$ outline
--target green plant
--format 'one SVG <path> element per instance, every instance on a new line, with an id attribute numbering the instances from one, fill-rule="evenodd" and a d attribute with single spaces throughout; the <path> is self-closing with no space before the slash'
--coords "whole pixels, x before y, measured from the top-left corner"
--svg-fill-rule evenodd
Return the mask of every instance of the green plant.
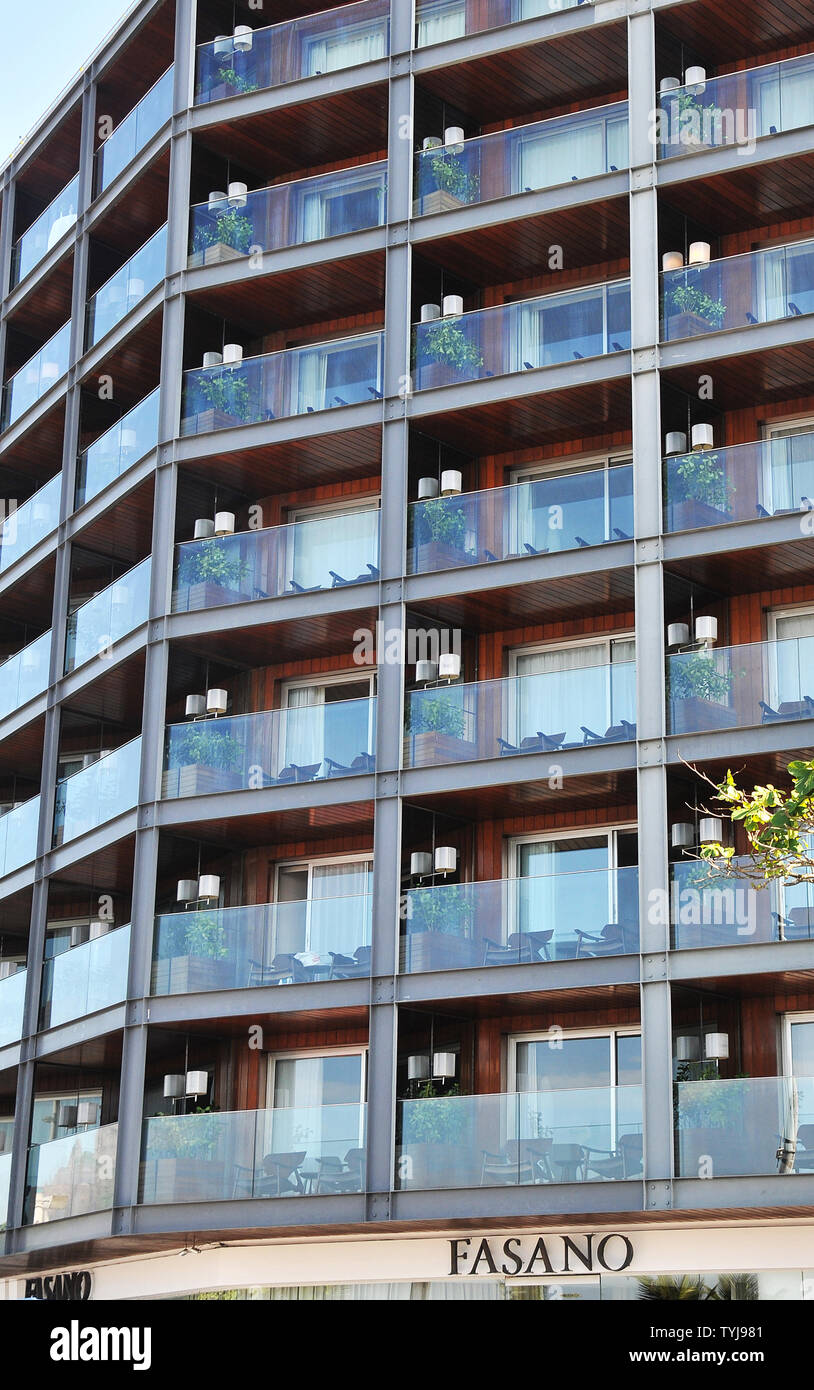
<path id="1" fill-rule="evenodd" d="M 466 530 L 466 518 L 464 508 L 458 500 L 452 497 L 439 497 L 422 503 L 415 510 L 414 514 L 418 542 L 423 543 L 436 542 L 447 545 L 454 549 L 463 549 Z"/>
<path id="2" fill-rule="evenodd" d="M 182 549 L 179 563 L 177 580 L 180 585 L 190 585 L 200 583 L 209 583 L 225 588 L 239 590 L 249 571 L 249 564 L 242 559 L 234 541 L 228 541 L 218 537 L 213 537 Z"/>
<path id="3" fill-rule="evenodd" d="M 148 1158 L 189 1158 L 210 1161 L 214 1157 L 222 1129 L 215 1117 L 215 1106 L 196 1107 L 189 1115 L 173 1116 L 157 1115 L 148 1127 Z M 208 1120 L 200 1117 L 211 1116 Z"/>
<path id="4" fill-rule="evenodd" d="M 716 1284 L 711 1292 L 710 1297 L 716 1301 L 758 1301 L 760 1296 L 759 1291 L 759 1280 L 757 1275 L 750 1273 L 728 1273 L 720 1275 Z"/>
<path id="5" fill-rule="evenodd" d="M 778 879 L 790 884 L 814 882 L 814 760 L 793 760 L 787 767 L 792 787 L 788 790 L 777 788 L 771 784 L 754 786 L 751 791 L 738 787 L 730 769 L 721 783 L 715 783 L 704 774 L 697 774 L 715 790 L 714 800 L 727 808 L 730 822 L 743 826 L 749 848 L 748 855 L 735 856 L 735 847 L 715 844 L 702 846 L 701 858 L 716 874 L 735 875 L 761 888 Z"/>
<path id="6" fill-rule="evenodd" d="M 245 423 L 250 421 L 252 414 L 249 393 L 249 385 L 244 374 L 229 368 L 220 368 L 215 371 L 201 371 L 196 374 L 194 385 L 206 405 L 211 409 L 225 413 Z"/>
<path id="7" fill-rule="evenodd" d="M 424 363 L 437 362 L 452 366 L 459 371 L 473 373 L 483 366 L 483 359 L 476 344 L 469 342 L 464 332 L 453 318 L 442 318 L 423 328 L 417 345 Z"/>
<path id="8" fill-rule="evenodd" d="M 238 74 L 234 67 L 223 64 L 217 69 L 217 76 L 223 84 L 230 86 L 238 93 L 243 94 L 258 91 L 258 84 Z"/>
<path id="9" fill-rule="evenodd" d="M 685 501 L 699 502 L 727 513 L 731 510 L 735 489 L 734 484 L 727 478 L 724 466 L 716 453 L 698 450 L 671 462 L 669 468 L 669 502 L 674 503 Z"/>
<path id="10" fill-rule="evenodd" d="M 235 770 L 241 766 L 244 752 L 243 745 L 215 719 L 176 728 L 171 744 L 169 765 L 171 769 L 198 765 L 220 770 Z"/>
<path id="11" fill-rule="evenodd" d="M 672 104 L 672 119 L 677 122 L 678 143 L 690 145 L 705 143 L 716 145 L 721 143 L 722 133 L 723 110 L 713 102 L 702 102 L 697 94 L 689 90 L 685 89 L 678 92 Z"/>
<path id="12" fill-rule="evenodd" d="M 425 1144 L 446 1145 L 461 1143 L 469 1127 L 470 1107 L 461 1105 L 459 1084 L 455 1082 L 443 1096 L 439 1096 L 433 1082 L 429 1079 L 421 1087 L 415 1100 L 406 1102 L 403 1109 L 403 1124 L 402 1143 L 404 1147 L 421 1143 Z"/>
<path id="13" fill-rule="evenodd" d="M 241 214 L 234 208 L 227 213 L 216 217 L 214 221 L 203 223 L 195 228 L 194 237 L 194 250 L 201 251 L 218 244 L 226 245 L 244 254 L 248 253 L 253 238 L 253 225 L 249 218 Z"/>
<path id="14" fill-rule="evenodd" d="M 471 894 L 466 885 L 450 884 L 439 884 L 431 887 L 411 890 L 407 898 L 408 917 L 411 932 L 431 931 L 461 937 L 469 937 L 475 909 Z"/>
<path id="15" fill-rule="evenodd" d="M 672 1275 L 644 1276 L 638 1280 L 638 1299 L 645 1301 L 665 1300 L 670 1301 L 707 1301 L 712 1294 L 700 1275 Z"/>
<path id="16" fill-rule="evenodd" d="M 668 287 L 666 295 L 666 308 L 668 314 L 693 314 L 703 319 L 712 327 L 720 328 L 726 315 L 727 307 L 721 299 L 714 299 L 701 288 L 688 282 L 686 276 L 691 272 L 684 272 L 686 282 L 681 285 L 672 285 Z"/>
<path id="17" fill-rule="evenodd" d="M 676 1096 L 676 1130 L 707 1129 L 723 1129 L 730 1130 L 742 1115 L 748 1088 L 737 1083 L 744 1078 L 721 1080 L 716 1077 L 714 1068 L 706 1064 L 696 1069 L 695 1078 L 685 1079 L 687 1067 L 682 1066 L 677 1069 L 677 1083 L 681 1087 Z"/>
<path id="18" fill-rule="evenodd" d="M 718 670 L 712 657 L 699 653 L 695 654 L 679 654 L 670 660 L 668 670 L 669 695 L 671 699 L 700 698 L 722 703 L 728 700 L 735 672 Z"/>
<path id="19" fill-rule="evenodd" d="M 464 734 L 465 718 L 463 709 L 440 694 L 429 694 L 425 692 L 415 692 L 409 706 L 409 732 L 413 734 L 428 732 L 444 733 L 456 738 L 462 738 Z"/>
<path id="20" fill-rule="evenodd" d="M 228 953 L 227 934 L 217 911 L 197 912 L 173 914 L 163 920 L 159 943 L 158 958 L 165 959 L 189 955 L 215 960 L 223 959 Z"/>
<path id="21" fill-rule="evenodd" d="M 464 203 L 470 203 L 477 200 L 480 184 L 479 175 L 468 172 L 463 161 L 455 154 L 442 149 L 434 152 L 430 156 L 425 158 L 430 167 L 432 178 L 437 188 Z"/>

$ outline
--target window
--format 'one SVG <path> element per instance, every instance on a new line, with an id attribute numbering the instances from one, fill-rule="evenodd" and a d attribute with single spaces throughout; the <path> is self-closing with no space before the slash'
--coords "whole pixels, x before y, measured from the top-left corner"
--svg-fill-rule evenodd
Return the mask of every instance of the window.
<path id="1" fill-rule="evenodd" d="M 55 1139 L 69 1136 L 77 1132 L 77 1126 L 71 1127 L 59 1124 L 61 1107 L 66 1106 L 76 1106 L 79 1102 L 86 1101 L 96 1105 L 96 1124 L 83 1125 L 81 1130 L 98 1128 L 101 1122 L 102 1091 L 99 1089 L 52 1093 L 35 1097 L 32 1110 L 31 1146 L 38 1145 Z"/>
<path id="2" fill-rule="evenodd" d="M 508 843 L 508 874 L 516 885 L 516 911 L 508 931 L 532 932 L 552 928 L 555 934 L 548 951 L 558 959 L 596 953 L 596 945 L 580 943 L 577 930 L 600 936 L 609 924 L 619 926 L 619 932 L 604 932 L 609 945 L 614 941 L 619 952 L 636 948 L 638 932 L 637 832 L 632 827 L 554 836 L 517 837 Z"/>
<path id="3" fill-rule="evenodd" d="M 313 75 L 338 70 L 373 61 L 386 56 L 386 29 L 384 20 L 375 20 L 356 24 L 344 23 L 321 36 L 306 37 L 304 47 L 305 68 L 304 75 Z"/>
<path id="4" fill-rule="evenodd" d="M 630 345 L 629 284 L 625 281 L 568 291 L 518 303 L 512 317 L 516 327 L 514 338 L 515 359 L 508 370 L 516 371 L 597 356 L 610 351 L 626 350 Z"/>
<path id="5" fill-rule="evenodd" d="M 794 511 L 807 507 L 809 500 L 814 498 L 814 420 L 764 426 L 764 434 L 767 444 L 763 451 L 763 473 L 762 480 L 763 504 L 769 512 Z"/>
<path id="6" fill-rule="evenodd" d="M 417 31 L 417 48 L 461 37 L 466 33 L 466 4 L 461 0 L 418 0 L 417 9 L 418 20 Z"/>
<path id="7" fill-rule="evenodd" d="M 367 402 L 379 394 L 381 373 L 381 335 L 363 337 L 361 341 L 344 339 L 298 350 L 293 375 L 293 388 L 294 398 L 289 414 L 299 414 L 331 408 L 344 404 Z"/>
<path id="8" fill-rule="evenodd" d="M 555 1145 L 575 1145 L 613 1151 L 622 1135 L 641 1135 L 641 1033 L 636 1029 L 606 1029 L 554 1035 L 549 1033 L 517 1035 L 508 1039 L 507 1089 L 525 1097 L 525 1124 L 535 1126 L 522 1131 L 552 1138 Z"/>
<path id="9" fill-rule="evenodd" d="M 771 69 L 771 74 L 758 82 L 759 135 L 768 135 L 775 131 L 785 131 L 814 124 L 814 63 L 810 60 L 803 59 L 782 63 Z"/>
<path id="10" fill-rule="evenodd" d="M 510 652 L 510 674 L 525 678 L 514 682 L 509 718 L 513 728 L 506 736 L 513 744 L 539 731 L 552 736 L 564 733 L 566 743 L 582 744 L 585 728 L 602 737 L 610 727 L 618 727 L 623 719 L 635 725 L 635 638 L 628 636 L 609 639 L 605 638 Z"/>
<path id="11" fill-rule="evenodd" d="M 373 863 L 371 857 L 336 860 L 321 860 L 278 866 L 276 874 L 277 931 L 275 948 L 279 952 L 295 954 L 303 952 L 316 953 L 330 963 L 330 951 L 353 958 L 358 948 L 370 945 L 370 924 Z"/>
<path id="12" fill-rule="evenodd" d="M 302 1176 L 319 1173 L 319 1159 L 330 1158 L 344 1160 L 349 1150 L 363 1148 L 365 1138 L 366 1048 L 348 1048 L 319 1053 L 283 1054 L 270 1058 L 265 1123 L 264 1153 L 306 1154 L 299 1166 Z"/>
<path id="13" fill-rule="evenodd" d="M 326 178 L 302 191 L 299 241 L 309 242 L 328 238 L 379 225 L 383 215 L 383 186 L 381 173 L 352 179 L 344 178 L 336 182 Z"/>
<path id="14" fill-rule="evenodd" d="M 573 463 L 558 462 L 514 472 L 511 480 L 515 485 L 509 519 L 510 534 L 509 553 L 522 554 L 528 545 L 539 551 L 554 551 L 577 548 L 582 541 L 592 545 L 633 536 L 632 466 L 630 458 L 619 457 Z"/>
<path id="15" fill-rule="evenodd" d="M 782 1132 L 786 1134 L 796 1134 L 801 1146 L 809 1155 L 803 1163 L 798 1160 L 798 1170 L 811 1171 L 814 1166 L 814 1013 L 787 1014 L 783 1018 L 783 1074 L 796 1083 L 780 1091 L 780 1103 L 786 1107 Z"/>
<path id="16" fill-rule="evenodd" d="M 375 673 L 368 674 L 341 675 L 309 682 L 287 684 L 283 689 L 282 706 L 286 712 L 281 719 L 281 765 L 318 766 L 324 761 L 348 769 L 357 757 L 374 752 L 375 707 L 371 698 L 375 691 Z"/>
<path id="17" fill-rule="evenodd" d="M 627 118 L 623 116 L 607 121 L 603 115 L 596 117 L 589 112 L 581 119 L 574 117 L 521 134 L 517 144 L 517 191 L 550 187 L 602 174 L 611 170 L 627 168 L 629 162 Z"/>
<path id="18" fill-rule="evenodd" d="M 776 644 L 769 649 L 769 702 L 776 710 L 780 704 L 798 705 L 807 696 L 814 696 L 814 609 L 799 608 L 790 610 L 773 610 L 768 615 L 768 630 L 770 639 Z"/>
<path id="19" fill-rule="evenodd" d="M 328 588 L 339 580 L 370 580 L 378 575 L 378 546 L 379 502 L 377 497 L 366 501 L 356 500 L 327 507 L 291 510 L 288 521 L 295 524 L 290 532 L 288 584 L 306 589 L 319 587 Z"/>

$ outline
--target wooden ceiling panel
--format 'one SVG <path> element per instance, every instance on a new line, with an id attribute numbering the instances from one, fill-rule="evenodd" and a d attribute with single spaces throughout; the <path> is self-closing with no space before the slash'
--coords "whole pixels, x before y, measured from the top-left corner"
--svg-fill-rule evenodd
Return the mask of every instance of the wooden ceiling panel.
<path id="1" fill-rule="evenodd" d="M 633 768 L 587 776 L 568 777 L 566 801 L 562 790 L 553 790 L 546 781 L 522 781 L 522 759 L 517 759 L 518 780 L 514 784 L 478 788 L 405 798 L 405 804 L 423 808 L 470 823 L 480 821 L 551 812 L 563 812 L 566 820 L 585 810 L 605 810 L 610 807 L 636 804 L 636 774 Z"/>
<path id="2" fill-rule="evenodd" d="M 105 374 L 112 376 L 117 400 L 124 413 L 152 391 L 158 383 L 161 358 L 163 311 L 159 308 L 135 330 L 117 348 L 112 348 L 84 384 L 88 388 L 83 398 L 83 428 L 92 439 L 109 427 L 109 403 L 99 402 L 99 424 L 94 420 L 93 401 L 99 398 L 94 388 L 98 375 Z"/>
<path id="3" fill-rule="evenodd" d="M 91 232 L 92 240 L 117 250 L 129 258 L 167 219 L 169 170 L 170 158 L 169 149 L 164 149 L 134 183 L 129 184 L 100 220 L 94 223 Z"/>
<path id="4" fill-rule="evenodd" d="M 362 314 L 383 312 L 384 298 L 385 256 L 382 250 L 329 263 L 304 266 L 290 272 L 261 276 L 208 289 L 189 296 L 196 307 L 224 318 L 254 336 L 268 334 L 278 330 Z"/>
<path id="5" fill-rule="evenodd" d="M 3 447 L 0 436 L 0 466 L 18 469 L 25 472 L 31 470 L 36 477 L 44 476 L 46 472 L 52 475 L 61 469 L 65 416 L 65 398 L 63 395 L 45 415 L 40 418 L 35 426 L 25 431 L 13 445 Z"/>
<path id="6" fill-rule="evenodd" d="M 338 834 L 373 834 L 374 802 L 349 800 L 341 805 L 291 809 L 283 811 L 237 817 L 222 820 L 173 825 L 172 834 L 197 840 L 202 838 L 211 843 L 222 841 L 238 843 L 247 847 L 317 840 L 334 837 Z"/>
<path id="7" fill-rule="evenodd" d="M 577 435 L 585 437 L 629 429 L 631 422 L 631 395 L 629 378 L 577 386 L 569 390 L 545 392 L 482 405 L 472 405 L 464 410 L 445 412 L 423 419 L 416 413 L 412 422 L 418 429 L 451 446 L 474 456 L 480 456 L 569 441 Z"/>
<path id="8" fill-rule="evenodd" d="M 660 47 L 676 45 L 693 48 L 706 60 L 708 69 L 720 66 L 729 67 L 740 58 L 750 58 L 753 64 L 760 60 L 755 55 L 810 41 L 812 33 L 812 14 L 810 0 L 765 0 L 756 4 L 732 4 L 730 0 L 688 0 L 685 4 L 659 12 L 656 18 Z"/>
<path id="9" fill-rule="evenodd" d="M 88 550 L 132 566 L 150 553 L 152 539 L 154 493 L 154 478 L 150 477 L 103 513 L 75 537 L 73 545 L 82 550 Z"/>
<path id="10" fill-rule="evenodd" d="M 687 182 L 664 187 L 660 194 L 662 204 L 691 219 L 692 223 L 716 231 L 719 235 L 742 232 L 744 228 L 781 220 L 790 221 L 810 216 L 814 181 L 814 154 L 810 153 L 739 169 L 734 172 L 700 179 L 691 175 L 690 161 L 687 165 Z"/>
<path id="11" fill-rule="evenodd" d="M 70 318 L 71 310 L 74 263 L 73 249 L 65 253 L 47 276 L 38 283 L 34 292 L 27 294 L 9 318 L 9 323 L 15 330 L 44 342 L 63 324 Z"/>
<path id="12" fill-rule="evenodd" d="M 814 371 L 814 341 L 792 343 L 773 349 L 749 352 L 747 331 L 743 338 L 748 347 L 745 352 L 727 357 L 710 357 L 706 362 L 671 368 L 664 366 L 661 371 L 664 381 L 693 397 L 697 396 L 699 376 L 706 373 L 714 380 L 716 409 L 722 413 L 743 408 L 790 400 L 810 394 Z"/>
<path id="13" fill-rule="evenodd" d="M 711 595 L 733 595 L 811 583 L 814 576 L 814 539 L 804 536 L 788 542 L 751 548 L 747 551 L 736 549 L 736 534 L 732 539 L 733 550 L 717 549 L 711 554 L 670 561 L 665 565 L 666 576 L 673 575 L 709 590 Z"/>
<path id="14" fill-rule="evenodd" d="M 350 653 L 354 646 L 354 631 L 363 627 L 375 632 L 377 610 L 354 608 L 344 613 L 314 614 L 309 617 L 241 629 L 233 617 L 220 632 L 177 641 L 173 644 L 169 690 L 169 699 L 180 698 L 200 683 L 202 663 L 220 661 L 244 671 L 267 665 L 302 659 L 305 652 L 311 658 Z"/>
<path id="15" fill-rule="evenodd" d="M 64 701 L 63 708 L 73 714 L 78 714 L 137 733 L 141 725 L 144 703 L 144 678 L 145 656 L 142 650 L 125 662 L 111 666 L 108 662 L 104 673 L 100 678 L 83 687 L 72 697 Z"/>
<path id="16" fill-rule="evenodd" d="M 21 172 L 18 186 L 34 197 L 40 202 L 42 210 L 71 180 L 77 172 L 79 163 L 82 110 L 81 100 L 77 100 L 51 136 L 34 155 Z M 20 131 L 21 139 L 26 132 Z M 22 228 L 17 231 L 17 235 L 21 234 Z"/>
<path id="17" fill-rule="evenodd" d="M 43 716 L 26 725 L 10 737 L 0 740 L 0 773 L 13 774 L 36 783 L 40 780 L 43 748 L 44 724 Z"/>
<path id="18" fill-rule="evenodd" d="M 590 613 L 596 616 L 630 611 L 634 600 L 633 564 L 626 568 L 542 581 L 467 595 L 454 595 L 420 603 L 421 615 L 435 619 L 444 626 L 458 627 L 471 631 L 493 632 L 548 622 L 564 621 Z"/>
<path id="19" fill-rule="evenodd" d="M 55 559 L 52 554 L 6 589 L 0 592 L 0 617 L 28 624 L 43 631 L 51 627 L 53 606 Z"/>
<path id="20" fill-rule="evenodd" d="M 97 113 L 109 114 L 116 125 L 130 112 L 173 61 L 175 30 L 175 0 L 165 0 L 164 4 L 152 10 L 131 41 L 116 59 L 104 69 L 98 85 L 96 104 Z"/>
<path id="21" fill-rule="evenodd" d="M 262 446 L 203 457 L 188 465 L 181 465 L 196 481 L 205 478 L 215 484 L 222 482 L 252 498 L 343 481 L 381 471 L 381 426 L 377 425 L 354 431 L 346 431 L 267 446 Z M 212 447 L 212 439 L 201 437 L 201 447 Z"/>

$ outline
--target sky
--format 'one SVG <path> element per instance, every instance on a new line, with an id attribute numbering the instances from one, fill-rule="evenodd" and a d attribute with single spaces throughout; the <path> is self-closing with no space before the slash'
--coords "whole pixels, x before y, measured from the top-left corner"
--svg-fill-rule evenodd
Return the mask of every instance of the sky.
<path id="1" fill-rule="evenodd" d="M 5 60 L 0 93 L 0 165 L 4 164 L 17 145 L 84 65 L 96 48 L 131 6 L 133 0 L 32 0 L 26 5 L 2 0 L 2 31 Z M 66 169 L 66 183 L 75 171 Z M 35 61 L 22 61 L 25 53 Z"/>

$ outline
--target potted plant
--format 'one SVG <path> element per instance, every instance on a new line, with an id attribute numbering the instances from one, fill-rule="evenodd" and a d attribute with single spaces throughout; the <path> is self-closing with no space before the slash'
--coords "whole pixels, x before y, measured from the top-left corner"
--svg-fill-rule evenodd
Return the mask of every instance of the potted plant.
<path id="1" fill-rule="evenodd" d="M 723 111 L 716 103 L 699 100 L 700 94 L 684 88 L 668 99 L 668 119 L 667 138 L 663 143 L 668 153 L 673 155 L 682 151 L 693 152 L 715 148 L 723 143 Z"/>
<path id="2" fill-rule="evenodd" d="M 452 317 L 445 317 L 422 326 L 416 336 L 414 353 L 420 389 L 446 384 L 451 381 L 477 379 L 485 362 L 477 345 L 469 341 L 458 320 Z"/>
<path id="3" fill-rule="evenodd" d="M 258 417 L 250 399 L 249 384 L 244 373 L 231 367 L 203 370 L 193 374 L 185 393 L 185 405 L 190 399 L 201 407 L 182 420 L 182 434 L 200 434 L 251 422 Z"/>
<path id="4" fill-rule="evenodd" d="M 165 995 L 227 988 L 234 983 L 232 966 L 228 960 L 228 940 L 221 913 L 216 910 L 204 910 L 195 912 L 176 914 L 176 921 L 170 920 L 162 931 L 161 939 L 153 966 L 152 994 Z"/>
<path id="5" fill-rule="evenodd" d="M 480 181 L 478 174 L 469 172 L 463 160 L 456 154 L 441 148 L 421 156 L 420 174 L 422 184 L 431 191 L 421 193 L 421 212 L 426 215 L 455 209 L 478 200 Z"/>
<path id="6" fill-rule="evenodd" d="M 195 228 L 193 239 L 193 253 L 189 260 L 190 267 L 215 264 L 240 258 L 248 254 L 253 240 L 253 225 L 251 219 L 235 209 L 230 209 L 226 214 L 216 216 L 214 222 L 203 223 Z"/>
<path id="7" fill-rule="evenodd" d="M 670 285 L 666 288 L 665 301 L 666 341 L 671 341 L 709 333 L 721 328 L 727 312 L 727 307 L 721 299 L 714 299 L 698 285 L 689 282 L 689 272 L 683 272 L 683 283 Z M 676 276 L 682 272 L 671 272 Z"/>
<path id="8" fill-rule="evenodd" d="M 472 940 L 472 925 L 474 917 L 474 904 L 467 884 L 437 884 L 429 887 L 412 890 L 407 893 L 406 906 L 405 968 L 412 973 L 474 965 L 479 963 L 477 943 Z"/>
<path id="9" fill-rule="evenodd" d="M 163 795 L 177 797 L 200 795 L 241 788 L 244 784 L 242 769 L 245 751 L 242 743 L 229 732 L 229 727 L 214 719 L 189 724 L 177 730 L 171 744 L 167 770 L 164 775 Z"/>
<path id="10" fill-rule="evenodd" d="M 465 548 L 466 530 L 466 515 L 464 506 L 457 497 L 439 497 L 420 503 L 410 510 L 413 529 L 412 542 L 415 552 L 415 572 L 431 572 L 460 566 L 475 559 L 476 555 Z"/>
<path id="11" fill-rule="evenodd" d="M 453 1084 L 444 1095 L 439 1095 L 433 1081 L 429 1080 L 421 1086 L 416 1099 L 405 1101 L 401 1109 L 401 1134 L 400 1185 L 405 1188 L 476 1185 L 481 1175 L 481 1156 L 472 1134 L 472 1105 L 464 1105 L 458 1084 Z"/>
<path id="12" fill-rule="evenodd" d="M 221 1194 L 225 1165 L 217 1157 L 223 1126 L 212 1106 L 197 1107 L 188 1115 L 170 1116 L 159 1113 L 148 1120 L 146 1156 L 141 1165 L 143 1200 L 153 1202 L 205 1200 L 222 1195 L 232 1196 L 232 1192 Z"/>
<path id="13" fill-rule="evenodd" d="M 671 733 L 699 732 L 712 729 L 732 727 L 733 711 L 729 702 L 734 675 L 733 671 L 722 671 L 716 666 L 713 658 L 704 652 L 675 655 L 668 663 L 668 694 L 671 710 Z"/>
<path id="14" fill-rule="evenodd" d="M 715 452 L 700 450 L 667 461 L 667 498 L 670 514 L 670 530 L 681 530 L 718 524 L 732 520 L 732 506 L 735 490 L 734 483 L 727 478 L 724 464 Z"/>
<path id="15" fill-rule="evenodd" d="M 227 58 L 218 66 L 207 85 L 202 82 L 197 83 L 196 95 L 199 99 L 205 96 L 209 103 L 233 95 L 250 93 L 259 90 L 259 84 L 237 72 L 233 64 Z"/>
<path id="16" fill-rule="evenodd" d="M 731 1080 L 719 1079 L 712 1063 L 679 1065 L 676 1076 L 674 1125 L 679 1149 L 679 1171 L 681 1176 L 696 1177 L 710 1161 L 714 1170 L 717 1165 L 721 1176 L 775 1171 L 774 1158 L 777 1147 L 777 1098 L 773 1087 L 755 1090 L 743 1075 Z M 767 1143 L 759 1145 L 747 1136 L 770 1135 Z"/>
<path id="17" fill-rule="evenodd" d="M 244 592 L 244 584 L 249 574 L 249 564 L 240 556 L 239 543 L 235 537 L 214 537 L 184 546 L 181 551 L 173 600 L 173 611 L 196 611 L 238 602 L 250 596 Z"/>
<path id="18" fill-rule="evenodd" d="M 408 726 L 405 741 L 405 765 L 415 767 L 469 760 L 474 756 L 475 744 L 464 739 L 466 723 L 464 710 L 460 703 L 454 703 L 453 687 L 444 687 L 432 692 L 415 692 L 408 705 Z"/>

